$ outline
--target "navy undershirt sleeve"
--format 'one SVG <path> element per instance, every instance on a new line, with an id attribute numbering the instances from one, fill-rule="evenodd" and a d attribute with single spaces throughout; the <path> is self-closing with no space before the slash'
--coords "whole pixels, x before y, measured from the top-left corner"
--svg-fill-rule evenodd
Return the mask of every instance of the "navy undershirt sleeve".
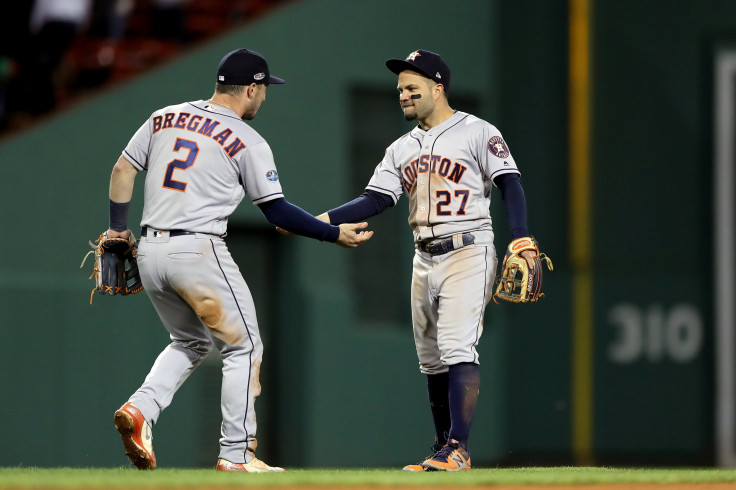
<path id="1" fill-rule="evenodd" d="M 328 211 L 331 224 L 354 223 L 363 221 L 366 219 L 381 213 L 387 208 L 394 205 L 392 198 L 385 194 L 371 190 L 367 190 L 357 198 L 334 209 Z"/>
<path id="2" fill-rule="evenodd" d="M 272 224 L 292 233 L 323 241 L 336 242 L 340 233 L 340 228 L 324 222 L 314 217 L 299 207 L 290 203 L 283 198 L 278 198 L 258 205 L 268 221 Z"/>
<path id="3" fill-rule="evenodd" d="M 525 196 L 521 183 L 519 175 L 515 173 L 508 173 L 497 177 L 494 181 L 501 192 L 501 196 L 505 203 L 509 225 L 511 229 L 512 240 L 522 237 L 530 236 L 527 224 L 527 212 Z"/>

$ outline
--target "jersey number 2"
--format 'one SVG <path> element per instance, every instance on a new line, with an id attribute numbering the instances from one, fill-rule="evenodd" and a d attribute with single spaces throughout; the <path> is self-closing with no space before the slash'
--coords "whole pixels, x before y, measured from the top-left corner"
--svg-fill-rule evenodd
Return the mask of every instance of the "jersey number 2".
<path id="1" fill-rule="evenodd" d="M 183 192 L 186 190 L 187 182 L 183 182 L 172 178 L 175 169 L 179 169 L 186 170 L 194 164 L 199 150 L 198 145 L 193 141 L 177 138 L 173 151 L 177 152 L 183 149 L 188 150 L 188 154 L 186 160 L 175 159 L 168 163 L 163 184 L 163 187 L 166 188 Z"/>
<path id="2" fill-rule="evenodd" d="M 452 199 L 450 191 L 440 190 L 436 192 L 436 198 L 439 200 L 436 204 L 436 212 L 437 216 L 448 216 L 453 215 L 451 211 L 444 209 L 445 206 L 449 205 Z M 469 195 L 469 190 L 457 190 L 453 193 L 455 197 L 460 197 L 461 199 L 460 205 L 455 214 L 458 215 L 465 215 L 465 207 L 466 207 Z"/>

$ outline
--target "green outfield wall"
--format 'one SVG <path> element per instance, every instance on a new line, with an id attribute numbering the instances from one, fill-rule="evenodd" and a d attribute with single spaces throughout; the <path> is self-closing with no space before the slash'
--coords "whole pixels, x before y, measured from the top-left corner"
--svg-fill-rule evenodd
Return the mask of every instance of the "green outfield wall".
<path id="1" fill-rule="evenodd" d="M 702 265 L 712 243 L 712 51 L 717 42 L 736 35 L 736 3 L 683 0 L 677 9 L 637 1 L 590 1 L 592 118 L 590 229 L 593 239 L 591 420 L 584 424 L 573 415 L 574 387 L 573 267 L 570 259 L 568 25 L 568 2 L 497 1 L 424 2 L 299 0 L 195 49 L 145 75 L 88 98 L 27 131 L 0 141 L 2 228 L 0 290 L 5 353 L 0 378 L 0 417 L 7 423 L 0 447 L 0 466 L 118 466 L 127 464 L 111 415 L 140 384 L 168 338 L 145 295 L 115 298 L 97 296 L 89 305 L 89 267 L 78 269 L 89 244 L 107 226 L 107 187 L 112 166 L 137 127 L 159 106 L 211 96 L 217 62 L 224 52 L 244 46 L 264 53 L 273 73 L 288 80 L 284 86 L 272 86 L 253 126 L 270 142 L 287 199 L 315 215 L 353 198 L 362 191 L 387 145 L 412 127 L 400 115 L 393 76 L 383 62 L 420 48 L 441 52 L 453 70 L 451 106 L 477 114 L 500 128 L 522 172 L 531 229 L 556 266 L 545 278 L 546 299 L 534 305 L 489 305 L 480 347 L 482 388 L 470 443 L 474 466 L 582 463 L 572 446 L 576 433 L 590 433 L 589 464 L 712 464 L 715 460 L 712 271 Z M 368 245 L 352 251 L 302 238 L 279 236 L 247 198 L 231 219 L 228 243 L 254 295 L 266 351 L 262 372 L 263 396 L 257 401 L 260 458 L 286 467 L 347 467 L 402 466 L 424 456 L 434 436 L 423 376 L 417 371 L 408 300 L 413 248 L 405 200 L 370 222 L 376 234 Z M 214 465 L 218 452 L 220 360 L 211 356 L 186 382 L 153 430 L 159 467 L 205 467 Z M 499 192 L 494 188 L 492 211 L 499 255 L 510 237 Z M 141 213 L 143 176 L 139 176 L 130 215 L 134 224 Z"/>

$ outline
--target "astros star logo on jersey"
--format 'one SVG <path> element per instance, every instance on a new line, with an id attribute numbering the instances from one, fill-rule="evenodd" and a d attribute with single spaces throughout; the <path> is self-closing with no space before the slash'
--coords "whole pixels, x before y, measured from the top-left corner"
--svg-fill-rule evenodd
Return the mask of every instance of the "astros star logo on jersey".
<path id="1" fill-rule="evenodd" d="M 494 136 L 489 140 L 488 145 L 489 151 L 495 156 L 499 158 L 507 158 L 510 153 L 507 146 L 504 141 L 500 136 Z"/>
<path id="2" fill-rule="evenodd" d="M 415 51 L 413 52 L 407 56 L 406 60 L 409 61 L 415 61 L 416 57 L 422 55 L 417 51 Z"/>

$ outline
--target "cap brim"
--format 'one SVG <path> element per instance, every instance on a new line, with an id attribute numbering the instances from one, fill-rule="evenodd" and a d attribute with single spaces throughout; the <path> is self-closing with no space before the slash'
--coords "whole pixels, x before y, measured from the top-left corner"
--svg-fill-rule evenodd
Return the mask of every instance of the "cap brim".
<path id="1" fill-rule="evenodd" d="M 388 69 L 397 75 L 406 70 L 410 70 L 421 74 L 429 78 L 433 78 L 431 76 L 419 68 L 417 66 L 402 59 L 390 59 L 386 61 L 386 65 Z"/>
<path id="2" fill-rule="evenodd" d="M 272 75 L 270 75 L 267 81 L 267 83 L 272 84 L 284 84 L 285 82 L 285 80 L 278 77 L 276 77 Z"/>

